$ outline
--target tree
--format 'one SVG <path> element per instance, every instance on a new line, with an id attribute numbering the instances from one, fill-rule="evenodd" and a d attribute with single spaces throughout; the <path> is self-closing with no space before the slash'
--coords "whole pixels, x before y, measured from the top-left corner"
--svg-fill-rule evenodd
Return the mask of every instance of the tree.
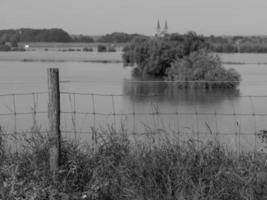
<path id="1" fill-rule="evenodd" d="M 17 34 L 13 34 L 15 35 L 11 35 L 9 41 L 10 39 L 11 46 L 14 47 L 18 47 L 19 37 L 19 35 Z"/>
<path id="2" fill-rule="evenodd" d="M 134 71 L 142 75 L 152 75 L 161 77 L 171 81 L 178 81 L 178 86 L 185 88 L 191 87 L 212 88 L 224 87 L 225 88 L 234 88 L 239 84 L 240 76 L 236 71 L 232 69 L 228 70 L 223 67 L 219 58 L 210 54 L 209 51 L 210 46 L 202 36 L 200 36 L 193 32 L 190 32 L 184 35 L 176 34 L 168 35 L 162 38 L 156 37 L 152 38 L 144 37 L 137 37 L 123 49 L 123 60 L 125 65 L 135 66 Z M 189 84 L 190 82 L 194 83 L 194 81 L 203 81 L 203 83 Z"/>
<path id="3" fill-rule="evenodd" d="M 94 39 L 93 38 L 89 36 L 79 35 L 75 35 L 73 36 L 72 37 L 72 42 L 78 42 L 83 43 L 84 42 L 89 43 L 93 43 L 94 41 Z"/>
<path id="4" fill-rule="evenodd" d="M 0 33 L 0 40 L 3 41 L 8 41 L 14 44 L 20 42 L 71 42 L 71 38 L 68 33 L 61 29 L 28 29 L 22 28 L 24 29 L 14 30 L 1 30 Z"/>
<path id="5" fill-rule="evenodd" d="M 199 36 L 192 32 L 184 35 L 174 34 L 168 35 L 163 38 L 159 38 L 157 37 L 153 38 L 143 37 L 138 37 L 132 40 L 132 42 L 126 46 L 123 50 L 123 60 L 125 65 L 132 65 L 136 64 L 139 71 L 143 74 L 147 74 L 157 76 L 166 76 L 166 70 L 170 67 L 172 62 L 177 59 L 188 55 L 192 52 L 207 48 L 208 46 L 203 37 Z"/>
<path id="6" fill-rule="evenodd" d="M 11 50 L 10 46 L 4 45 L 0 45 L 0 51 L 10 51 Z"/>
<path id="7" fill-rule="evenodd" d="M 129 42 L 136 37 L 142 36 L 139 34 L 130 34 L 117 32 L 113 32 L 115 33 L 108 34 L 101 37 L 97 40 L 97 42 L 106 43 L 125 43 Z"/>
<path id="8" fill-rule="evenodd" d="M 107 47 L 105 45 L 101 45 L 101 44 L 97 46 L 97 51 L 100 52 L 106 52 L 107 51 Z"/>

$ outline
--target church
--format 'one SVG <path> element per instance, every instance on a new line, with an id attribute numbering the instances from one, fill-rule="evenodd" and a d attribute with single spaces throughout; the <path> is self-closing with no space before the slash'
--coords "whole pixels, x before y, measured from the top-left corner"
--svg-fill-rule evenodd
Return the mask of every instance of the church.
<path id="1" fill-rule="evenodd" d="M 161 29 L 160 21 L 158 20 L 156 31 L 156 32 L 155 36 L 158 37 L 164 37 L 167 33 L 168 35 L 168 24 L 166 19 L 164 27 L 165 28 Z"/>

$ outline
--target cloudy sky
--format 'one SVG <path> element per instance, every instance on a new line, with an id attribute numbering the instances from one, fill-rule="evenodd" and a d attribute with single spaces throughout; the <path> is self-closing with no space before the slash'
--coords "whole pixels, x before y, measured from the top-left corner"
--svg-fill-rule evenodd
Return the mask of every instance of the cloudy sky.
<path id="1" fill-rule="evenodd" d="M 192 30 L 200 34 L 211 35 L 209 34 L 220 35 L 267 35 L 267 0 L 0 0 L 0 29 L 17 28 L 25 27 L 34 28 L 52 28 L 57 27 L 62 28 L 73 34 L 78 34 L 80 33 L 94 35 L 103 34 L 118 31 L 133 33 L 133 32 L 154 35 L 157 20 L 160 19 L 163 23 L 165 19 L 168 20 L 170 32 L 178 32 L 183 33 Z"/>

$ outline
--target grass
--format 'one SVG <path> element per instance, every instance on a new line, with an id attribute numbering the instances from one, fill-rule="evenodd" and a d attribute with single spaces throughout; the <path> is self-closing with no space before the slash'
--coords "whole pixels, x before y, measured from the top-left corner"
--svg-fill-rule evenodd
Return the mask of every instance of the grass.
<path id="1" fill-rule="evenodd" d="M 220 145 L 212 143 L 200 144 L 194 140 L 183 142 L 175 139 L 171 140 L 164 137 L 157 140 L 151 136 L 142 142 L 134 141 L 128 137 L 125 131 L 118 132 L 112 129 L 96 131 L 98 138 L 98 143 L 95 147 L 75 141 L 66 140 L 62 141 L 62 156 L 60 169 L 54 178 L 49 170 L 48 155 L 48 138 L 35 130 L 31 136 L 24 138 L 25 142 L 19 152 L 15 153 L 1 145 L 0 180 L 3 179 L 2 190 L 0 182 L 0 197 L 5 200 L 22 199 L 38 200 L 49 199 L 63 199 L 118 200 L 122 199 L 137 200 L 210 200 L 246 200 L 266 199 L 267 180 L 266 155 L 259 153 L 243 153 L 238 156 L 234 153 L 228 151 Z M 2 137 L 1 142 L 5 143 L 5 138 Z"/>

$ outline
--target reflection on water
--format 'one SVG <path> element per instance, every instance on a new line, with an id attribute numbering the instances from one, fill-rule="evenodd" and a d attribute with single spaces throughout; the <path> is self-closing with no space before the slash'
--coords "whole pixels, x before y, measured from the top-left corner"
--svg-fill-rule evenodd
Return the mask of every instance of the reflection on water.
<path id="1" fill-rule="evenodd" d="M 137 125 L 133 128 L 139 131 L 142 124 L 146 124 L 151 128 L 157 130 L 168 130 L 177 134 L 183 134 L 182 138 L 186 138 L 190 135 L 204 141 L 208 139 L 213 133 L 223 143 L 237 149 L 250 150 L 254 150 L 260 146 L 259 141 L 255 134 L 266 126 L 266 118 L 263 114 L 267 111 L 263 106 L 267 99 L 265 98 L 252 98 L 241 93 L 239 89 L 215 89 L 211 90 L 199 89 L 179 89 L 176 85 L 165 82 L 153 81 L 149 78 L 149 82 L 129 79 L 124 79 L 123 84 L 123 93 L 125 96 L 123 101 L 124 105 L 124 109 L 128 109 L 131 113 L 134 109 L 134 113 L 153 113 L 145 116 L 139 115 L 134 116 L 133 123 Z M 156 106 L 156 112 L 152 109 Z"/>
<path id="2" fill-rule="evenodd" d="M 179 89 L 174 83 L 146 81 L 133 81 L 128 79 L 124 79 L 123 84 L 123 94 L 129 96 L 132 101 L 139 101 L 139 102 L 143 101 L 152 100 L 158 103 L 167 102 L 171 104 L 177 104 L 177 103 L 186 105 L 187 104 L 195 103 L 200 104 L 218 104 L 226 99 L 233 100 L 239 97 L 240 93 L 239 89 L 215 89 L 211 90 L 201 89 Z"/>

